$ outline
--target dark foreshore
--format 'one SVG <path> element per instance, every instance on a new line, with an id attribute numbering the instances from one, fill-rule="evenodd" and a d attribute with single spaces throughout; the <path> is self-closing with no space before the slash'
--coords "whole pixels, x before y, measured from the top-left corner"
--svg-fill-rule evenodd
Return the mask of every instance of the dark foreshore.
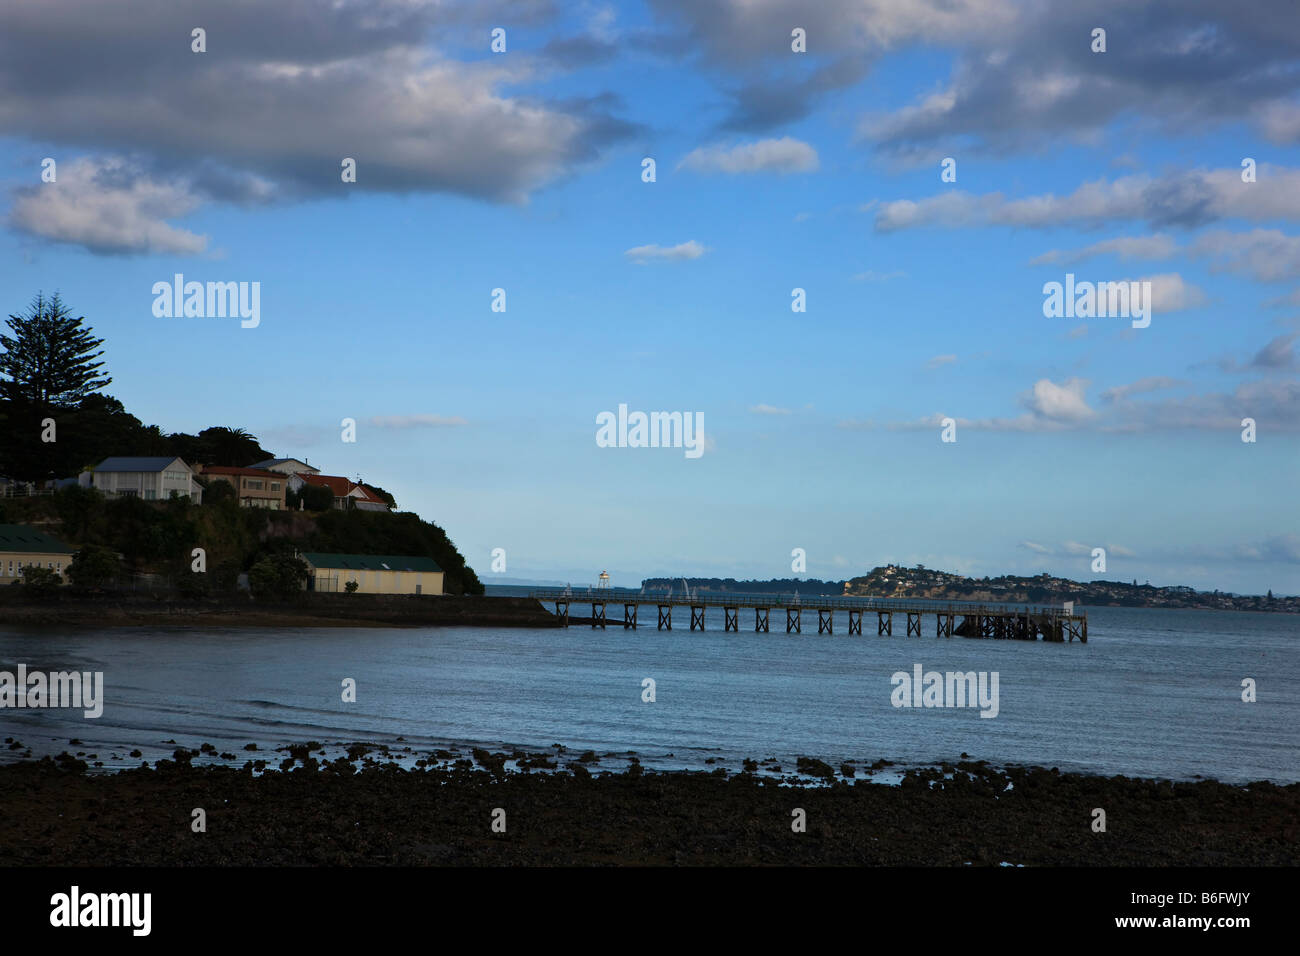
<path id="1" fill-rule="evenodd" d="M 534 757 L 531 770 L 507 770 L 507 754 L 474 753 L 475 759 L 405 771 L 357 746 L 349 757 L 320 763 L 303 747 L 291 748 L 286 769 L 257 774 L 252 766 L 191 766 L 184 751 L 154 767 L 95 775 L 70 756 L 0 767 L 0 843 L 9 865 L 577 865 L 1196 866 L 1295 865 L 1300 858 L 1300 785 L 1189 783 L 1072 774 L 1037 768 L 994 769 L 980 761 L 906 772 L 899 786 L 829 774 L 826 786 L 795 785 L 750 773 L 652 773 L 635 764 L 626 772 L 602 773 L 595 755 Z M 191 831 L 194 808 L 206 811 L 206 833 Z M 492 832 L 495 809 L 505 810 L 505 833 Z M 791 830 L 796 808 L 806 813 L 806 832 Z M 1106 833 L 1092 829 L 1098 807 L 1106 813 Z M 803 770 L 826 774 L 832 768 L 809 760 Z"/>
<path id="2" fill-rule="evenodd" d="M 256 601 L 248 597 L 225 599 L 191 599 L 130 592 L 123 594 L 78 597 L 61 595 L 43 602 L 13 600 L 0 594 L 0 621 L 6 624 L 37 627 L 61 625 L 98 627 L 113 626 L 258 627 L 327 627 L 448 626 L 557 627 L 561 622 L 534 599 L 472 595 L 446 595 L 436 596 L 304 593 L 300 598 L 275 601 Z"/>

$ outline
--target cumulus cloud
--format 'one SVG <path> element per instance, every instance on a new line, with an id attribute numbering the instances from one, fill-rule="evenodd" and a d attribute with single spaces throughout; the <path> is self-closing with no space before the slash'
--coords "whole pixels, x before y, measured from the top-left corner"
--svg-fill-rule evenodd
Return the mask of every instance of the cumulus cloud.
<path id="1" fill-rule="evenodd" d="M 344 3 L 321 0 L 212 4 L 197 0 L 136 0 L 130 19 L 97 0 L 67 0 L 58 4 L 22 2 L 0 4 L 0 126 L 13 135 L 99 153 L 129 152 L 146 158 L 157 175 L 197 177 L 197 169 L 216 166 L 272 184 L 278 196 L 340 195 L 342 157 L 356 158 L 359 172 L 348 191 L 447 192 L 491 201 L 522 202 L 535 190 L 597 158 L 607 145 L 636 129 L 611 115 L 608 95 L 559 101 L 519 92 L 546 79 L 546 58 L 512 50 L 511 56 L 453 60 L 447 51 L 470 30 L 479 39 L 491 18 L 504 12 L 497 3 L 425 3 L 402 0 Z M 536 25 L 546 19 L 538 4 L 521 4 L 509 10 L 516 25 Z M 208 53 L 190 52 L 190 32 L 196 23 L 208 30 Z"/>
<path id="2" fill-rule="evenodd" d="M 1300 236 L 1289 236 L 1275 229 L 1258 229 L 1245 233 L 1236 233 L 1220 230 L 1209 231 L 1197 237 L 1190 247 L 1191 255 L 1209 258 L 1212 269 L 1247 275 L 1261 281 L 1279 281 L 1300 277 Z"/>
<path id="3" fill-rule="evenodd" d="M 1221 358 L 1215 363 L 1220 370 L 1226 372 L 1252 372 L 1256 371 L 1269 372 L 1285 371 L 1297 368 L 1297 359 L 1294 346 L 1297 339 L 1300 339 L 1300 333 L 1282 333 L 1271 340 L 1260 349 L 1249 362 L 1241 363 L 1236 358 L 1229 356 Z"/>
<path id="4" fill-rule="evenodd" d="M 1054 548 L 1026 540 L 1020 542 L 1020 546 L 1041 555 L 1062 556 L 1090 556 L 1097 545 L 1081 543 L 1073 540 L 1067 540 L 1058 547 Z M 1136 557 L 1135 552 L 1123 546 L 1114 544 L 1107 544 L 1103 546 L 1109 555 L 1125 557 Z"/>
<path id="5" fill-rule="evenodd" d="M 1200 288 L 1186 281 L 1177 272 L 1140 277 L 1137 282 L 1151 282 L 1151 296 L 1150 307 L 1153 314 L 1162 315 L 1199 307 L 1207 304 L 1208 298 Z"/>
<path id="6" fill-rule="evenodd" d="M 710 173 L 742 174 L 763 172 L 790 173 L 816 171 L 819 166 L 818 154 L 810 144 L 786 136 L 779 139 L 766 139 L 730 147 L 719 145 L 696 148 L 678 164 L 678 168 Z"/>
<path id="7" fill-rule="evenodd" d="M 208 237 L 175 226 L 167 221 L 194 212 L 203 202 L 190 183 L 177 179 L 166 180 L 155 178 L 138 166 L 121 158 L 80 158 L 57 165 L 57 181 L 17 189 L 8 224 L 23 233 L 53 241 L 79 245 L 93 252 L 108 254 L 135 254 L 158 253 L 190 256 L 202 253 L 208 248 Z"/>
<path id="8" fill-rule="evenodd" d="M 1094 0 L 1086 4 L 1029 3 L 1017 5 L 1018 16 L 995 37 L 977 27 L 953 44 L 960 48 L 950 81 L 901 109 L 864 116 L 859 132 L 880 150 L 907 161 L 928 162 L 959 144 L 968 152 L 1002 153 L 1054 141 L 1092 142 L 1110 122 L 1123 117 L 1140 126 L 1160 131 L 1202 130 L 1240 121 L 1245 103 L 1247 119 L 1277 143 L 1300 140 L 1300 110 L 1291 99 L 1300 88 L 1295 31 L 1268 29 L 1271 22 L 1289 22 L 1288 0 L 1265 0 L 1252 7 L 1250 16 L 1237 16 L 1225 5 L 1193 0 Z M 1090 52 L 1091 29 L 1104 24 L 1110 41 L 1104 56 Z M 1123 42 L 1129 37 L 1142 37 L 1140 44 Z"/>
<path id="9" fill-rule="evenodd" d="M 1260 542 L 1241 545 L 1236 548 L 1236 557 L 1248 560 L 1255 560 L 1280 563 L 1291 563 L 1300 564 L 1300 535 L 1289 532 L 1267 538 Z"/>
<path id="10" fill-rule="evenodd" d="M 644 264 L 656 261 L 672 262 L 698 259 L 707 252 L 708 248 L 694 239 L 672 246 L 667 247 L 654 244 L 633 247 L 625 251 L 624 255 L 637 264 Z"/>
<path id="11" fill-rule="evenodd" d="M 1150 236 L 1117 238 L 1101 241 L 1078 250 L 1053 250 L 1031 260 L 1030 265 L 1055 264 L 1073 264 L 1103 255 L 1114 255 L 1122 259 L 1162 260 L 1171 257 L 1177 250 L 1177 243 L 1167 235 L 1159 234 Z"/>
<path id="12" fill-rule="evenodd" d="M 1300 220 L 1300 169 L 1264 165 L 1256 183 L 1242 183 L 1239 168 L 1191 171 L 1158 178 L 1142 174 L 1084 183 L 1067 195 L 1048 193 L 1011 200 L 1000 193 L 973 194 L 962 191 L 943 192 L 920 200 L 899 200 L 866 203 L 862 210 L 874 212 L 874 228 L 881 232 L 929 226 L 960 228 L 996 225 L 1028 228 L 1093 227 L 1126 222 L 1140 222 L 1156 228 L 1178 227 L 1193 228 L 1224 219 L 1241 219 L 1249 221 Z"/>
<path id="13" fill-rule="evenodd" d="M 1107 390 L 1100 412 L 1088 405 L 1085 395 L 1087 382 L 1077 377 L 1058 383 L 1042 378 L 1016 400 L 1026 411 L 1019 416 L 971 418 L 939 413 L 912 420 L 886 423 L 885 427 L 892 430 L 939 430 L 945 418 L 953 417 L 959 429 L 1016 432 L 1046 432 L 1083 429 L 1111 433 L 1136 433 L 1189 429 L 1239 432 L 1241 419 L 1248 416 L 1270 429 L 1289 433 L 1300 431 L 1300 381 L 1290 380 L 1245 382 L 1229 393 L 1209 392 L 1178 398 L 1142 400 L 1142 394 L 1165 390 L 1160 379 L 1144 380 Z M 874 423 L 842 422 L 841 428 L 868 428 Z"/>
<path id="14" fill-rule="evenodd" d="M 1177 387 L 1184 383 L 1170 377 L 1156 376 L 1142 378 L 1131 383 L 1110 388 L 1103 391 L 1100 396 L 1103 402 L 1110 403 L 1121 400 L 1133 395 Z"/>
<path id="15" fill-rule="evenodd" d="M 1092 417 L 1095 413 L 1086 403 L 1084 392 L 1088 384 L 1087 380 L 1076 378 L 1069 379 L 1059 385 L 1045 378 L 1036 382 L 1027 394 L 1021 397 L 1020 401 L 1030 412 L 1046 421 L 1076 423 Z"/>
<path id="16" fill-rule="evenodd" d="M 1071 378 L 1059 384 L 1045 378 L 1039 380 L 1027 391 L 1018 396 L 1017 401 L 1027 411 L 1016 417 L 994 417 L 975 419 L 937 413 L 918 420 L 890 423 L 887 427 L 893 430 L 938 429 L 943 427 L 944 418 L 952 418 L 959 429 L 1024 432 L 1055 431 L 1079 427 L 1089 422 L 1097 414 L 1087 404 L 1085 394 L 1087 379 Z M 851 427 L 848 422 L 840 427 Z"/>

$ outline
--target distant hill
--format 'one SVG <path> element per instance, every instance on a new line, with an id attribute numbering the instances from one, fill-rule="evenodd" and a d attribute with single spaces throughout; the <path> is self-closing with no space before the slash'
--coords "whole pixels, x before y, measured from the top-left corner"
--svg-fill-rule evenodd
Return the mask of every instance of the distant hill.
<path id="1" fill-rule="evenodd" d="M 1246 595 L 1200 591 L 1184 586 L 1161 587 L 1117 581 L 1080 582 L 1044 574 L 1030 577 L 1007 575 L 977 579 L 919 566 L 911 568 L 888 564 L 846 581 L 828 581 L 794 578 L 739 581 L 733 578 L 685 578 L 692 590 L 744 593 L 792 593 L 797 590 L 801 595 L 908 598 L 999 603 L 1060 603 L 1072 601 L 1080 605 L 1239 610 L 1300 613 L 1300 596 Z M 645 578 L 642 583 L 647 590 L 666 590 L 669 586 L 680 587 L 683 578 Z"/>
<path id="2" fill-rule="evenodd" d="M 1202 592 L 1183 586 L 1157 587 L 1152 585 L 1103 580 L 1083 582 L 1042 574 L 1030 577 L 1007 575 L 977 579 L 918 566 L 911 568 L 888 564 L 849 581 L 849 594 L 856 596 L 898 597 L 949 600 L 1025 603 L 1057 603 L 1072 601 L 1082 605 L 1272 611 L 1300 613 L 1300 597 L 1244 596 L 1219 592 Z"/>

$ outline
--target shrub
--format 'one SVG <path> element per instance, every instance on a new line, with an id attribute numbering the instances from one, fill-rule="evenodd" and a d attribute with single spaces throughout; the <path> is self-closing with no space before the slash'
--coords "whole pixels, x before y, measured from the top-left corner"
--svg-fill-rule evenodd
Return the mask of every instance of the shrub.
<path id="1" fill-rule="evenodd" d="M 121 561 L 117 553 L 110 548 L 89 544 L 83 546 L 74 556 L 73 561 L 67 570 L 68 577 L 78 587 L 101 587 L 115 583 L 122 571 Z"/>
<path id="2" fill-rule="evenodd" d="M 333 508 L 334 498 L 333 493 L 329 487 L 313 485 L 304 485 L 300 493 L 300 499 L 303 503 L 305 510 L 312 511 L 328 511 Z"/>
<path id="3" fill-rule="evenodd" d="M 24 589 L 34 596 L 48 596 L 54 594 L 58 589 L 62 582 L 61 576 L 52 569 L 35 565 L 29 565 L 24 568 L 22 578 Z"/>
<path id="4" fill-rule="evenodd" d="M 344 589 L 346 593 L 353 593 L 357 591 L 359 586 L 357 581 L 351 580 L 346 583 Z"/>
<path id="5" fill-rule="evenodd" d="M 205 597 L 209 591 L 208 574 L 201 572 L 195 572 L 187 569 L 178 574 L 176 580 L 176 588 L 181 596 L 192 599 Z"/>
<path id="6" fill-rule="evenodd" d="M 261 598 L 288 598 L 300 591 L 308 575 L 307 565 L 300 559 L 285 555 L 274 555 L 261 559 L 252 566 L 248 573 L 250 589 L 255 596 Z"/>
<path id="7" fill-rule="evenodd" d="M 218 478 L 212 478 L 204 489 L 202 499 L 204 505 L 216 504 L 228 500 L 235 500 L 236 492 L 233 486 L 228 482 Z"/>

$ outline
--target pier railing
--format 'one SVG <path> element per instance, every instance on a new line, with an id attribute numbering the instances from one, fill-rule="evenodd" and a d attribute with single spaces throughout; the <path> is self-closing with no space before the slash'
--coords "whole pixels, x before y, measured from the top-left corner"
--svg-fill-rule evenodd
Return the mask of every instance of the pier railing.
<path id="1" fill-rule="evenodd" d="M 634 589 L 589 587 L 585 588 L 541 588 L 530 590 L 529 597 L 542 601 L 739 608 L 802 608 L 808 610 L 835 610 L 939 613 L 964 616 L 991 615 L 1022 615 L 1044 617 L 1086 618 L 1086 613 L 1076 606 L 1070 607 L 1060 604 L 980 602 L 971 602 L 922 599 L 701 591 L 688 594 L 684 591 L 646 591 Z"/>

